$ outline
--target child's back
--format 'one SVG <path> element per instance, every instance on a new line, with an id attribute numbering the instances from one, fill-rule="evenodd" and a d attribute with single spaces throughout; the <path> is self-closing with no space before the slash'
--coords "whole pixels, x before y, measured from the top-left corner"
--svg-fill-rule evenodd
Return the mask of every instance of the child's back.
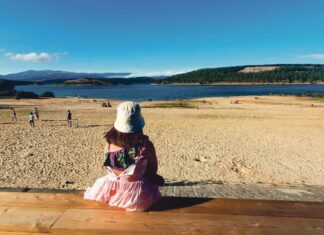
<path id="1" fill-rule="evenodd" d="M 97 180 L 93 187 L 89 187 L 86 191 L 84 197 L 87 199 L 108 203 L 112 206 L 117 206 L 125 209 L 129 211 L 144 211 L 161 197 L 158 186 L 152 179 L 157 172 L 157 161 L 153 144 L 149 140 L 147 136 L 143 135 L 142 129 L 144 125 L 144 120 L 141 115 L 139 105 L 132 102 L 125 102 L 118 106 L 117 118 L 114 126 L 106 135 L 107 144 L 105 148 L 105 154 L 104 167 L 108 174 Z"/>

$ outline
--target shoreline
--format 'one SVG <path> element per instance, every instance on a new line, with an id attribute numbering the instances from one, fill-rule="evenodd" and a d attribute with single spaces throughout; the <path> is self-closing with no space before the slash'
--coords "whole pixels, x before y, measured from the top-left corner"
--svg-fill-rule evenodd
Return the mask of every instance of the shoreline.
<path id="1" fill-rule="evenodd" d="M 179 83 L 161 84 L 156 84 L 159 85 L 184 85 L 203 86 L 241 86 L 246 86 L 253 85 L 257 86 L 262 85 L 323 85 L 324 83 L 324 82 L 310 83 L 261 83 L 243 82 L 224 82 L 221 82 L 217 83 L 210 83 L 206 84 L 194 83 Z"/>
<path id="2" fill-rule="evenodd" d="M 167 100 L 151 100 L 135 101 L 142 105 L 142 108 L 181 108 L 176 104 L 189 104 L 193 103 L 193 106 L 190 106 L 186 108 L 195 108 L 196 103 L 208 104 L 209 100 L 215 100 L 219 99 L 226 100 L 231 100 L 231 102 L 242 100 L 250 99 L 259 100 L 263 100 L 268 98 L 297 99 L 307 101 L 320 101 L 324 100 L 323 98 L 303 96 L 299 96 L 291 94 L 286 95 L 276 94 L 271 95 L 263 95 L 221 96 L 190 98 Z M 35 106 L 43 106 L 49 103 L 56 103 L 67 102 L 75 105 L 76 103 L 83 104 L 97 104 L 100 108 L 110 110 L 115 108 L 117 104 L 128 100 L 112 99 L 101 98 L 67 97 L 53 97 L 50 98 L 42 97 L 39 98 L 24 98 L 20 99 L 10 98 L 0 98 L 0 111 L 3 109 L 8 109 L 12 107 L 20 109 L 21 108 L 31 108 Z M 107 102 L 108 99 L 113 106 L 114 107 L 101 107 L 101 104 Z M 157 107 L 159 106 L 154 107 L 155 105 L 159 105 L 164 103 L 166 106 Z M 21 103 L 30 103 L 27 105 L 21 105 Z M 181 107 L 185 108 L 187 106 Z M 168 107 L 167 105 L 171 105 Z"/>
<path id="3" fill-rule="evenodd" d="M 48 85 L 55 86 L 63 86 L 72 87 L 77 86 L 75 87 L 82 86 L 124 86 L 145 85 L 174 85 L 176 86 L 181 85 L 185 85 L 206 86 L 229 86 L 231 85 L 236 86 L 240 86 L 256 85 L 254 86 L 263 85 L 323 85 L 324 83 L 324 82 L 317 82 L 311 83 L 307 82 L 303 83 L 302 82 L 288 83 L 263 83 L 243 82 L 216 82 L 214 83 L 208 83 L 204 84 L 196 83 L 167 83 L 163 84 L 159 83 L 148 83 L 128 84 L 90 84 L 92 83 L 86 84 L 66 84 L 62 83 L 58 84 L 53 83 L 43 84 L 38 84 L 18 85 L 19 86 L 44 86 Z"/>
<path id="4" fill-rule="evenodd" d="M 302 98 L 308 99 L 309 97 L 304 96 L 300 96 L 292 94 L 283 95 L 279 93 L 278 94 L 268 95 L 249 95 L 227 96 L 213 96 L 207 97 L 189 98 L 162 100 L 149 100 L 137 101 L 135 102 L 141 103 L 145 103 L 164 102 L 168 103 L 169 102 L 193 101 L 198 100 L 222 99 L 229 99 L 252 98 L 256 98 L 279 97 Z M 43 102 L 52 100 L 55 101 L 73 100 L 83 102 L 81 101 L 90 102 L 107 102 L 108 99 L 111 102 L 122 102 L 127 100 L 116 99 L 110 98 L 101 98 L 79 97 L 67 96 L 65 97 L 49 97 L 29 98 L 25 98 L 17 99 L 13 97 L 9 97 L 1 98 L 0 96 L 0 109 L 2 104 L 2 102 L 9 102 L 13 101 L 14 103 L 18 103 L 22 101 L 39 101 Z"/>
<path id="5" fill-rule="evenodd" d="M 216 99 L 221 98 L 219 99 L 226 98 L 224 99 L 239 98 L 245 98 L 266 97 L 286 97 L 305 98 L 309 98 L 306 96 L 299 96 L 298 94 L 276 93 L 272 93 L 274 94 L 258 95 L 245 95 L 223 96 L 208 96 L 193 98 L 180 98 L 164 100 L 148 100 L 138 101 L 139 103 L 148 102 L 164 102 L 185 101 L 196 100 L 207 99 Z M 126 101 L 127 100 L 108 98 L 97 98 L 85 97 L 79 96 L 81 97 L 73 96 L 66 96 L 64 97 L 50 97 L 28 98 L 23 98 L 17 99 L 14 97 L 0 97 L 0 104 L 1 106 L 1 101 L 10 101 L 10 100 L 18 102 L 19 101 L 35 100 L 33 101 L 42 100 L 51 100 L 49 99 L 58 100 L 70 99 L 81 100 L 86 100 L 91 101 L 95 100 L 97 102 L 99 101 L 106 102 L 108 101 L 106 100 L 118 102 Z M 324 93 L 324 92 L 303 92 L 306 93 Z"/>

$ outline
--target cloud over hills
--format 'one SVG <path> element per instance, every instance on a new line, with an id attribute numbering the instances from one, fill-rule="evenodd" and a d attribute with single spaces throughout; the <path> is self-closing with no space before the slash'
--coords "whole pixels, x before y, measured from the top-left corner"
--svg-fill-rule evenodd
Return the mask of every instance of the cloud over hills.
<path id="1" fill-rule="evenodd" d="M 61 56 L 69 54 L 67 52 L 53 53 L 51 54 L 46 52 L 36 53 L 38 52 L 24 53 L 19 53 L 7 52 L 3 55 L 11 60 L 13 60 L 31 62 L 43 62 L 55 60 L 59 59 L 60 55 Z"/>

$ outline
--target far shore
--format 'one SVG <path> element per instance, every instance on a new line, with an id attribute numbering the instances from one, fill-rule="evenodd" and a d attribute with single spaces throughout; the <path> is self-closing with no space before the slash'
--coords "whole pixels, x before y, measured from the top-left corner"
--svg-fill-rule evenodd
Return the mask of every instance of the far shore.
<path id="1" fill-rule="evenodd" d="M 156 84 L 159 85 L 211 85 L 215 86 L 220 85 L 224 86 L 227 85 L 307 85 L 314 84 L 312 85 L 320 84 L 324 84 L 324 82 L 308 83 L 272 83 L 261 83 L 243 82 L 232 82 L 234 83 L 228 82 L 220 82 L 216 83 L 208 83 L 204 84 L 196 83 L 178 83 L 160 84 Z"/>
<path id="2" fill-rule="evenodd" d="M 220 86 L 224 86 L 229 85 L 229 86 L 233 85 L 238 86 L 243 85 L 241 86 L 248 85 L 299 85 L 309 85 L 324 84 L 324 82 L 312 82 L 314 83 L 307 82 L 303 83 L 299 82 L 289 83 L 263 83 L 243 82 L 217 82 L 212 83 L 202 83 L 204 84 L 196 83 L 148 83 L 128 84 L 114 84 L 104 83 L 100 84 L 86 83 L 81 84 L 65 83 L 57 83 L 39 84 L 35 83 L 37 84 L 22 85 L 25 86 L 41 86 L 45 85 L 66 86 L 121 86 L 142 85 L 192 85 L 203 86 L 206 85 L 215 86 L 219 85 Z"/>

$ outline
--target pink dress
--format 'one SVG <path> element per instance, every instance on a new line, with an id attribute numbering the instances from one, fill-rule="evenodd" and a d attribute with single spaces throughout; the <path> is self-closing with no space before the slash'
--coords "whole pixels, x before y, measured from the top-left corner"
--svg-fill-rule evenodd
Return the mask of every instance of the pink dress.
<path id="1" fill-rule="evenodd" d="M 158 186 L 152 183 L 149 178 L 145 174 L 147 169 L 148 161 L 142 155 L 142 151 L 140 151 L 140 155 L 135 158 L 135 162 L 127 167 L 121 174 L 117 175 L 113 172 L 113 167 L 107 165 L 107 175 L 97 179 L 92 187 L 88 187 L 84 195 L 84 198 L 90 200 L 107 203 L 111 206 L 115 206 L 126 209 L 128 211 L 143 211 L 149 208 L 152 204 L 160 199 L 161 195 Z"/>

